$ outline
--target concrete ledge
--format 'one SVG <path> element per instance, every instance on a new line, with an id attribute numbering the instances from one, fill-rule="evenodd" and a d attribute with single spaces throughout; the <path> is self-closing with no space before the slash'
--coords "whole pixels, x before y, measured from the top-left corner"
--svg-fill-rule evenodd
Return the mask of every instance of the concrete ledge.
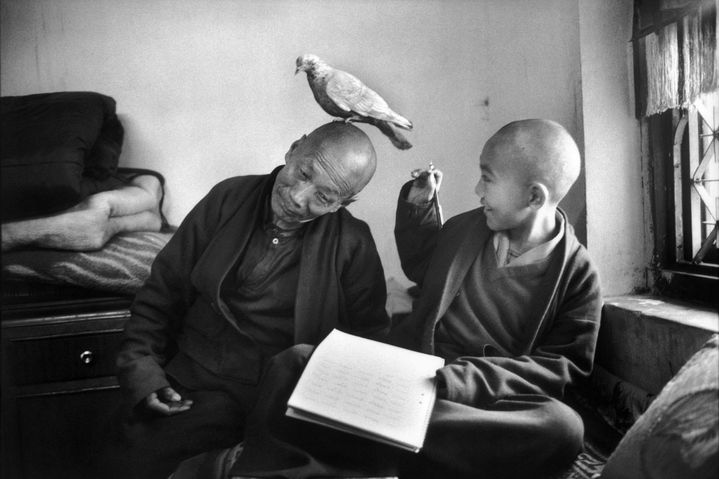
<path id="1" fill-rule="evenodd" d="M 681 367 L 714 333 L 719 332 L 719 316 L 716 311 L 669 299 L 653 296 L 635 296 L 605 297 L 596 356 L 596 362 L 614 375 L 639 387 L 651 394 L 658 394 L 667 381 L 672 378 Z"/>

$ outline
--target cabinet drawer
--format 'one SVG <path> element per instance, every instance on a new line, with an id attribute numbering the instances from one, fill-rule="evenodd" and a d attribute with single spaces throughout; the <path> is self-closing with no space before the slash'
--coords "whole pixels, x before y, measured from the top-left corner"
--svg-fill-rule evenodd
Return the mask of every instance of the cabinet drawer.
<path id="1" fill-rule="evenodd" d="M 116 357 L 122 337 L 121 331 L 112 331 L 76 335 L 39 338 L 15 339 L 11 341 L 9 351 L 15 385 L 19 386 L 39 383 L 64 381 L 114 375 Z"/>

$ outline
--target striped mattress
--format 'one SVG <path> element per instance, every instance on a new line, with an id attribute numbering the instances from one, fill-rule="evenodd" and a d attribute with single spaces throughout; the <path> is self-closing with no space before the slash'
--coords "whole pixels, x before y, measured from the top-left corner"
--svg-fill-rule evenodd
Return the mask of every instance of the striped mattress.
<path id="1" fill-rule="evenodd" d="M 89 289 L 125 295 L 132 295 L 141 287 L 148 276 L 155 257 L 172 236 L 172 232 L 130 232 L 117 234 L 101 249 L 96 251 L 78 252 L 62 250 L 40 249 L 21 250 L 3 253 L 2 258 L 2 281 L 28 281 L 55 284 L 67 284 Z"/>

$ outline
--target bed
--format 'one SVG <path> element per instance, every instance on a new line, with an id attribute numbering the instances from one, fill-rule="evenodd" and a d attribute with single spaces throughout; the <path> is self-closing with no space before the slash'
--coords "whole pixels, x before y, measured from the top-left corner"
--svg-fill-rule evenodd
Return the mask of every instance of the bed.
<path id="1" fill-rule="evenodd" d="M 121 188 L 140 175 L 153 175 L 159 180 L 164 190 L 164 177 L 154 170 L 118 167 L 124 136 L 124 129 L 116 113 L 116 101 L 109 96 L 94 92 L 54 92 L 19 96 L 1 97 L 0 104 L 2 141 L 0 188 L 2 199 L 0 210 L 3 225 L 61 214 L 96 194 Z M 4 237 L 2 263 L 3 304 L 9 301 L 16 304 L 26 298 L 65 294 L 80 295 L 80 290 L 108 295 L 132 296 L 145 280 L 154 257 L 169 239 L 173 231 L 164 220 L 160 231 L 121 231 L 99 249 L 88 251 L 74 251 L 54 248 L 14 247 L 8 252 Z M 160 197 L 159 212 L 163 208 Z"/>
<path id="2" fill-rule="evenodd" d="M 58 92 L 1 98 L 0 210 L 3 227 L 3 247 L 1 266 L 2 302 L 2 477 L 86 477 L 92 450 L 97 446 L 110 412 L 119 404 L 119 392 L 114 373 L 114 362 L 132 299 L 149 274 L 153 260 L 174 233 L 163 217 L 157 229 L 118 232 L 97 248 L 73 250 L 22 245 L 6 250 L 5 233 L 7 225 L 20 226 L 49 218 L 59 218 L 93 196 L 121 189 L 139 175 L 155 176 L 162 188 L 157 208 L 161 215 L 165 180 L 158 171 L 118 166 L 124 135 L 113 98 L 96 92 Z"/>

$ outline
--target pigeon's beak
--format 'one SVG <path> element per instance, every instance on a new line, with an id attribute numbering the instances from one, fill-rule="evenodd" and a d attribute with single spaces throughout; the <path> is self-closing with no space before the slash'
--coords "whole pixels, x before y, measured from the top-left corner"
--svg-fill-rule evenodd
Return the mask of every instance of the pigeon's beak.
<path id="1" fill-rule="evenodd" d="M 300 71 L 300 67 L 297 67 L 295 71 L 295 74 L 296 76 L 299 72 Z"/>

